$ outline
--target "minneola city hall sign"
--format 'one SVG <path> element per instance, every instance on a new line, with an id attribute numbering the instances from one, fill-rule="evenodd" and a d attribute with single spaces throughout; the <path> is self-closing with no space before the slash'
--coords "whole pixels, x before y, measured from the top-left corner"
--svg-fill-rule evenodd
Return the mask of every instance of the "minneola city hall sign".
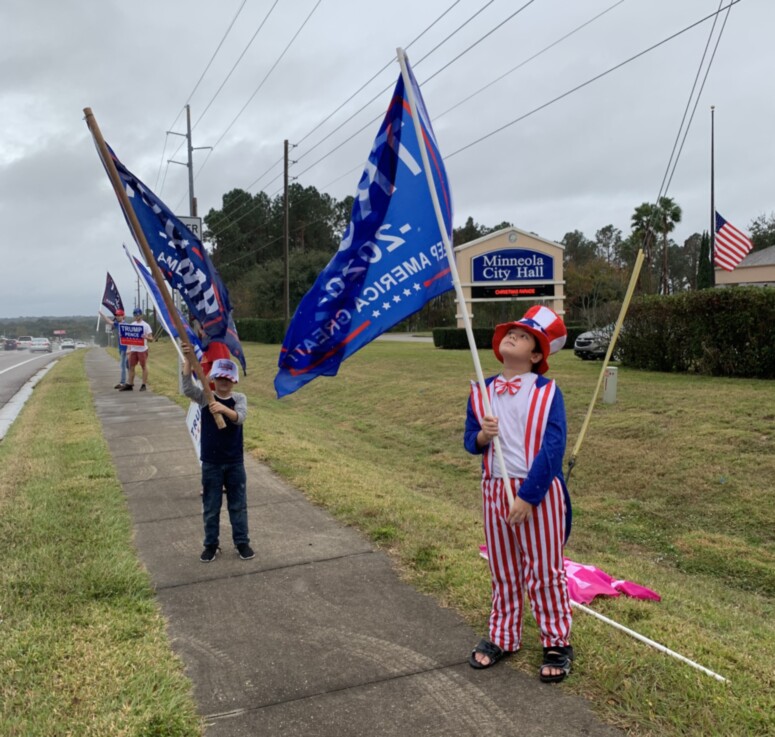
<path id="1" fill-rule="evenodd" d="M 470 314 L 475 314 L 472 303 L 508 300 L 545 304 L 560 314 L 564 314 L 563 246 L 559 244 L 513 227 L 509 227 L 454 248 L 456 263 L 466 303 Z M 458 315 L 458 327 L 463 327 L 462 319 Z"/>

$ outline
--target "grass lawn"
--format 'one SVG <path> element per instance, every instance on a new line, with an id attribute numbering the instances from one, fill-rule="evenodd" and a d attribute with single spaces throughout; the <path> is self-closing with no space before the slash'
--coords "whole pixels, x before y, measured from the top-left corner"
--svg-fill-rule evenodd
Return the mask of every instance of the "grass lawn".
<path id="1" fill-rule="evenodd" d="M 84 350 L 63 358 L 46 376 L 0 446 L 0 534 L 4 552 L 0 576 L 0 735 L 6 737 L 122 736 L 189 737 L 203 733 L 181 662 L 172 654 L 147 573 L 140 567 L 132 546 L 130 517 L 94 409 L 83 368 Z"/>
<path id="2" fill-rule="evenodd" d="M 589 697 L 602 718 L 637 735 L 775 735 L 775 506 L 772 499 L 775 464 L 775 382 L 650 373 L 619 368 L 618 403 L 597 406 L 569 484 L 576 514 L 566 555 L 657 590 L 664 597 L 660 604 L 621 598 L 595 601 L 592 608 L 730 679 L 726 685 L 619 632 L 580 611 L 575 614 L 573 636 L 577 657 L 573 676 L 564 687 Z M 478 460 L 462 450 L 462 429 L 473 364 L 467 352 L 437 350 L 430 344 L 377 341 L 346 361 L 336 378 L 320 378 L 279 402 L 272 389 L 278 346 L 246 345 L 249 374 L 239 383 L 250 399 L 245 443 L 252 453 L 341 520 L 359 528 L 392 556 L 405 579 L 459 612 L 483 634 L 489 609 L 489 576 L 477 548 L 482 542 Z M 568 453 L 575 442 L 602 364 L 581 361 L 568 350 L 553 358 L 551 374 L 563 389 L 568 415 Z M 160 347 L 152 359 L 151 386 L 174 397 L 177 390 L 175 358 L 164 358 Z M 529 621 L 523 654 L 511 662 L 536 673 L 541 654 L 535 626 Z M 495 373 L 500 365 L 489 350 L 480 352 L 485 374 Z"/>
<path id="3" fill-rule="evenodd" d="M 715 379 L 620 370 L 618 403 L 597 406 L 569 485 L 576 515 L 567 556 L 660 591 L 662 603 L 618 599 L 596 600 L 592 608 L 729 678 L 726 686 L 580 612 L 574 618 L 573 640 L 577 655 L 573 675 L 561 688 L 586 695 L 602 718 L 637 735 L 775 735 L 775 512 L 771 489 L 775 471 L 775 382 Z M 0 447 L 0 520 L 12 557 L 4 566 L 0 602 L 4 637 L 0 650 L 0 734 L 197 734 L 196 721 L 179 665 L 170 653 L 146 579 L 132 556 L 126 512 L 85 386 L 79 356 L 62 361 L 39 386 L 32 401 Z M 239 383 L 250 399 L 245 447 L 337 518 L 357 527 L 388 552 L 407 581 L 458 611 L 483 634 L 489 609 L 489 575 L 477 548 L 482 542 L 478 460 L 463 451 L 462 432 L 472 361 L 467 352 L 435 350 L 431 344 L 376 341 L 347 361 L 336 378 L 321 378 L 278 402 L 272 388 L 279 346 L 245 345 L 250 374 Z M 552 375 L 563 389 L 568 413 L 569 451 L 575 441 L 601 365 L 578 360 L 567 351 L 552 359 Z M 177 392 L 177 364 L 168 342 L 151 347 L 150 388 L 188 404 Z M 523 652 L 507 664 L 535 674 L 542 655 L 534 625 L 528 621 Z M 42 727 L 24 730 L 11 719 L 33 712 Z M 486 375 L 500 367 L 491 351 L 480 352 Z M 123 713 L 132 714 L 134 727 L 116 731 Z M 156 720 L 168 730 L 142 727 Z M 261 519 L 250 522 L 260 535 Z"/>

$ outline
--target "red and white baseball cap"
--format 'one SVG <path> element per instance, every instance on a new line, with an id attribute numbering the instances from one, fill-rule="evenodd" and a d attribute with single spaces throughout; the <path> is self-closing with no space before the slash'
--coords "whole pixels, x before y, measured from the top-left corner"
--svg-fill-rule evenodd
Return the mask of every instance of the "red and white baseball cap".
<path id="1" fill-rule="evenodd" d="M 566 326 L 560 316 L 550 308 L 542 305 L 537 305 L 530 308 L 520 320 L 497 325 L 494 332 L 492 345 L 495 356 L 502 364 L 503 358 L 499 349 L 500 343 L 510 329 L 519 328 L 524 330 L 534 336 L 538 342 L 539 349 L 542 354 L 542 359 L 535 367 L 536 373 L 543 374 L 548 370 L 548 356 L 558 351 L 564 346 L 567 336 Z"/>
<path id="2" fill-rule="evenodd" d="M 228 359 L 216 359 L 213 363 L 209 376 L 213 379 L 218 378 L 224 378 L 228 379 L 234 383 L 238 383 L 238 371 L 236 363 Z"/>

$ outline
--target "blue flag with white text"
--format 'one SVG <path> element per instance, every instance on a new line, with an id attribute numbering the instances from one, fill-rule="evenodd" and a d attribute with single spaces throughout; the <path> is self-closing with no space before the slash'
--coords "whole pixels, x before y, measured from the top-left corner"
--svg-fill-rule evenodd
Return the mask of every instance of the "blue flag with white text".
<path id="1" fill-rule="evenodd" d="M 158 316 L 165 330 L 173 340 L 178 338 L 178 332 L 166 306 L 165 302 L 152 275 L 146 266 L 138 259 L 130 254 L 124 245 L 125 253 L 132 263 L 138 276 L 142 278 L 144 286 L 156 308 Z M 179 316 L 184 327 L 189 341 L 194 349 L 197 358 L 200 362 L 204 353 L 198 338 L 179 312 Z"/>
<path id="2" fill-rule="evenodd" d="M 389 107 L 377 135 L 356 192 L 350 221 L 337 252 L 299 304 L 285 336 L 278 363 L 279 367 L 274 383 L 278 398 L 290 394 L 318 376 L 335 376 L 342 361 L 391 327 L 418 311 L 430 300 L 453 287 L 450 269 L 434 209 L 402 76 L 399 76 Z M 452 202 L 444 166 L 420 91 L 407 62 L 407 66 L 447 236 L 451 242 L 452 222 Z"/>
<path id="3" fill-rule="evenodd" d="M 232 309 L 228 292 L 203 245 L 154 193 L 123 165 L 112 150 L 108 147 L 122 183 L 156 262 L 168 284 L 180 293 L 190 312 L 201 324 L 205 333 L 210 339 L 236 343 L 235 349 L 242 353 L 231 316 Z M 129 216 L 123 213 L 132 232 Z"/>

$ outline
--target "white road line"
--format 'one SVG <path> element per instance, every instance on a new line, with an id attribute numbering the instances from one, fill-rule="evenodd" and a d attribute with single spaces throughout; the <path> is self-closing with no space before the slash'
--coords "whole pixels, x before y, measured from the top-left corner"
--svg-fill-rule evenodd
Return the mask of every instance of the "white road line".
<path id="1" fill-rule="evenodd" d="M 42 356 L 37 356 L 33 357 L 14 365 L 2 370 L 0 370 L 0 374 L 10 371 L 26 364 L 41 357 L 44 357 L 48 354 L 44 353 L 40 355 Z"/>

